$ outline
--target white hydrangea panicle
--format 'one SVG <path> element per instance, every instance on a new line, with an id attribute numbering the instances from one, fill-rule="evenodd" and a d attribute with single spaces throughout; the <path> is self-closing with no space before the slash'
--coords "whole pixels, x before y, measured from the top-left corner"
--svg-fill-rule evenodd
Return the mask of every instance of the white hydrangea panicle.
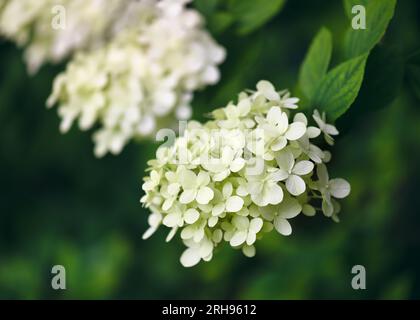
<path id="1" fill-rule="evenodd" d="M 203 124 L 192 121 L 188 123 L 184 135 L 176 139 L 172 146 L 162 146 L 157 150 L 156 159 L 149 161 L 149 175 L 144 178 L 142 204 L 152 210 L 149 220 L 149 228 L 143 237 L 149 237 L 160 224 L 170 228 L 167 240 L 173 238 L 178 231 L 187 248 L 181 256 L 180 261 L 186 267 L 194 266 L 202 260 L 207 262 L 212 258 L 214 249 L 222 242 L 226 242 L 235 249 L 241 249 L 245 256 L 251 257 L 256 254 L 255 242 L 267 232 L 274 230 L 285 237 L 292 234 L 291 220 L 302 213 L 306 216 L 313 216 L 318 211 L 338 222 L 339 204 L 337 200 L 348 196 L 350 192 L 350 184 L 343 179 L 329 179 L 326 164 L 331 158 L 331 153 L 317 146 L 321 132 L 329 135 L 334 134 L 333 126 L 325 123 L 325 118 L 315 111 L 314 118 L 319 128 L 309 124 L 308 118 L 297 110 L 298 99 L 291 97 L 288 91 L 277 91 L 269 81 L 260 81 L 257 85 L 257 90 L 241 92 L 237 102 L 230 102 L 226 107 L 212 111 L 213 119 Z"/>
<path id="2" fill-rule="evenodd" d="M 61 61 L 77 50 L 100 46 L 111 34 L 113 24 L 125 9 L 130 1 L 108 0 L 39 0 L 35 1 L 29 0 L 6 1 L 5 6 L 0 15 L 0 33 L 15 42 L 19 47 L 25 47 L 24 55 L 28 68 L 29 73 L 34 74 L 44 62 L 56 63 Z"/>
<path id="3" fill-rule="evenodd" d="M 60 128 L 62 132 L 68 131 L 76 119 L 81 130 L 88 130 L 95 126 L 99 126 L 93 137 L 95 144 L 94 155 L 101 157 L 107 153 L 118 154 L 130 140 L 150 137 L 160 128 L 177 126 L 174 119 L 189 119 L 192 113 L 190 106 L 194 91 L 217 82 L 219 78 L 218 65 L 224 60 L 225 50 L 215 42 L 203 27 L 203 20 L 198 12 L 185 6 L 188 1 L 183 0 L 139 1 L 127 21 L 128 25 L 116 27 L 119 33 L 105 46 L 88 52 L 80 53 L 69 63 L 65 72 L 59 75 L 54 82 L 53 91 L 47 102 L 48 106 L 58 105 L 58 111 L 62 120 Z M 137 20 L 131 16 L 135 12 Z"/>

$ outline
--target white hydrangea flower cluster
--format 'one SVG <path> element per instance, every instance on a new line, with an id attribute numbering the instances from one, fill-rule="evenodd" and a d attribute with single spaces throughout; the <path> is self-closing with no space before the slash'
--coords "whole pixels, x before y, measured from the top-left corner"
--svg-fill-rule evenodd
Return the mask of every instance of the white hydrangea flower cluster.
<path id="1" fill-rule="evenodd" d="M 140 200 L 143 205 L 151 210 L 148 221 L 150 226 L 142 238 L 149 238 L 161 224 L 171 229 L 167 238 L 168 242 L 180 229 L 180 236 L 187 247 L 180 259 L 183 266 L 190 267 L 202 260 L 209 261 L 212 257 L 214 248 L 224 240 L 234 248 L 241 248 L 245 255 L 251 257 L 255 254 L 255 241 L 274 228 L 282 235 L 290 235 L 292 230 L 289 220 L 302 213 L 311 217 L 318 210 L 337 221 L 340 207 L 336 199 L 345 198 L 350 192 L 350 184 L 343 179 L 329 179 L 326 164 L 331 158 L 331 154 L 315 145 L 314 141 L 322 132 L 328 143 L 333 144 L 332 135 L 337 135 L 338 131 L 334 126 L 325 122 L 325 115 L 315 111 L 313 117 L 318 127 L 309 125 L 305 114 L 296 111 L 299 99 L 291 97 L 287 91 L 277 92 L 269 81 L 260 81 L 257 85 L 257 91 L 240 92 L 237 104 L 230 102 L 226 107 L 213 111 L 213 120 L 203 124 L 190 120 L 183 135 L 177 138 L 171 146 L 161 146 L 157 151 L 155 159 L 148 162 L 150 174 L 144 178 L 143 189 L 146 193 Z"/>
<path id="2" fill-rule="evenodd" d="M 110 32 L 115 19 L 125 10 L 129 1 L 111 0 L 22 0 L 5 0 L 4 7 L 0 15 L 0 34 L 16 42 L 18 46 L 26 47 L 24 55 L 30 74 L 35 73 L 44 62 L 59 62 L 76 50 L 101 45 Z M 53 25 L 55 15 L 62 27 L 58 28 Z M 60 12 L 64 12 L 63 16 L 59 17 Z"/>
<path id="3" fill-rule="evenodd" d="M 190 104 L 194 91 L 207 85 L 214 84 L 219 81 L 219 71 L 217 66 L 224 60 L 225 50 L 214 41 L 207 31 L 203 30 L 203 20 L 198 12 L 185 6 L 188 0 L 141 1 L 142 10 L 137 10 L 136 23 L 127 27 L 118 26 L 118 35 L 107 45 L 102 48 L 79 54 L 69 64 L 65 72 L 55 79 L 53 91 L 47 102 L 49 106 L 59 103 L 59 114 L 62 119 L 60 130 L 65 133 L 77 118 L 81 130 L 91 129 L 96 123 L 100 126 L 94 134 L 96 156 L 100 157 L 109 152 L 117 155 L 130 139 L 151 136 L 158 128 L 176 125 L 172 118 L 187 119 L 191 116 Z"/>

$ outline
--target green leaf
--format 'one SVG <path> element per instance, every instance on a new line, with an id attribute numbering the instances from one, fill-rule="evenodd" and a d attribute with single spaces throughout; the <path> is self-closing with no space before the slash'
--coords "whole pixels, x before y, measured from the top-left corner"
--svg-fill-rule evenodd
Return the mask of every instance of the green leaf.
<path id="1" fill-rule="evenodd" d="M 332 52 L 332 37 L 330 31 L 326 28 L 321 28 L 313 40 L 301 66 L 299 74 L 299 84 L 300 90 L 306 97 L 308 101 L 311 101 L 314 93 L 321 79 L 326 75 L 330 61 Z"/>
<path id="2" fill-rule="evenodd" d="M 344 45 L 344 52 L 347 59 L 353 58 L 370 51 L 380 40 L 384 35 L 390 21 L 393 17 L 396 3 L 396 0 L 372 0 L 368 1 L 361 1 L 365 6 L 366 10 L 366 29 L 353 30 L 350 20 L 350 27 L 346 35 Z M 360 1 L 346 0 L 345 3 L 346 12 L 351 15 L 351 19 L 355 18 L 351 12 L 351 9 L 353 5 Z"/>
<path id="3" fill-rule="evenodd" d="M 234 18 L 232 14 L 224 8 L 223 4 L 218 0 L 195 0 L 192 4 L 205 18 L 207 28 L 213 35 L 222 33 L 234 23 Z"/>
<path id="4" fill-rule="evenodd" d="M 219 0 L 197 0 L 193 2 L 193 4 L 197 9 L 201 13 L 207 17 L 214 13 L 214 12 L 216 9 L 219 2 Z"/>
<path id="5" fill-rule="evenodd" d="M 244 35 L 249 33 L 257 29 L 263 25 L 267 22 L 283 8 L 285 0 L 230 0 L 229 12 L 233 14 L 238 25 L 238 33 Z"/>
<path id="6" fill-rule="evenodd" d="M 326 112 L 329 117 L 336 119 L 344 113 L 355 100 L 360 89 L 362 83 L 367 56 L 367 53 L 358 57 L 349 60 L 337 66 L 328 73 L 319 85 L 315 93 L 313 105 L 318 108 Z"/>
<path id="7" fill-rule="evenodd" d="M 230 13 L 226 12 L 216 12 L 218 13 L 214 13 L 209 21 L 209 28 L 211 32 L 216 34 L 224 32 L 225 30 L 231 26 L 234 21 L 234 18 Z"/>

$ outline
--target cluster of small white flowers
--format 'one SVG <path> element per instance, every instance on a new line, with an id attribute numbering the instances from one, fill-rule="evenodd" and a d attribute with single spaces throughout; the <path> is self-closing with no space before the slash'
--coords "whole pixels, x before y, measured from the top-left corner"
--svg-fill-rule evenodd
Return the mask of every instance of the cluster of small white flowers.
<path id="1" fill-rule="evenodd" d="M 207 85 L 216 83 L 219 79 L 218 65 L 224 60 L 225 52 L 203 28 L 203 20 L 198 12 L 185 6 L 188 0 L 140 1 L 141 10 L 135 10 L 138 14 L 135 20 L 131 11 L 131 17 L 136 23 L 127 27 L 118 26 L 119 32 L 109 44 L 99 49 L 79 54 L 69 64 L 65 72 L 59 75 L 54 82 L 53 92 L 48 101 L 48 106 L 59 103 L 59 114 L 62 118 L 61 131 L 66 132 L 77 117 L 82 130 L 90 129 L 97 122 L 101 127 L 94 133 L 95 153 L 99 158 L 108 152 L 118 154 L 130 139 L 150 136 L 159 128 L 175 125 L 174 116 L 179 119 L 188 119 L 191 115 L 190 104 L 194 91 Z"/>
<path id="2" fill-rule="evenodd" d="M 76 50 L 88 47 L 92 48 L 101 44 L 110 32 L 114 21 L 126 8 L 129 1 L 111 0 L 22 0 L 6 0 L 0 16 L 0 34 L 14 41 L 20 46 L 25 47 L 25 59 L 30 73 L 35 73 L 44 62 L 58 62 L 67 57 Z M 54 21 L 59 22 L 60 27 L 54 26 Z"/>
<path id="3" fill-rule="evenodd" d="M 144 178 L 142 204 L 151 210 L 148 221 L 150 226 L 142 238 L 147 238 L 154 233 L 161 224 L 172 229 L 167 238 L 168 242 L 180 228 L 180 235 L 187 248 L 181 256 L 181 263 L 187 267 L 197 264 L 200 260 L 209 261 L 212 257 L 214 248 L 224 240 L 235 248 L 241 248 L 244 254 L 250 257 L 255 255 L 255 241 L 274 228 L 282 235 L 290 235 L 292 231 L 289 220 L 301 213 L 311 217 L 318 210 L 337 221 L 340 207 L 336 199 L 345 198 L 350 192 L 350 184 L 343 179 L 329 179 L 326 164 L 332 155 L 315 145 L 313 141 L 323 133 L 328 144 L 333 144 L 332 135 L 339 134 L 335 127 L 325 122 L 325 116 L 315 111 L 313 117 L 318 127 L 308 125 L 308 121 L 304 114 L 296 111 L 299 99 L 291 97 L 287 91 L 277 92 L 269 81 L 259 81 L 256 91 L 241 92 L 237 103 L 230 102 L 227 107 L 215 110 L 213 114 L 214 119 L 204 124 L 190 121 L 183 135 L 176 139 L 172 146 L 161 146 L 157 151 L 155 159 L 148 162 L 150 175 Z"/>

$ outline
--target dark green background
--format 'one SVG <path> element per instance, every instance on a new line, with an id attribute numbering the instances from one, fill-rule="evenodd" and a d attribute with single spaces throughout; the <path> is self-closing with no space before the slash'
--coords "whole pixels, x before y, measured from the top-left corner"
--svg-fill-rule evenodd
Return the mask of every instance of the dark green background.
<path id="1" fill-rule="evenodd" d="M 141 182 L 147 160 L 153 157 L 157 143 L 130 143 L 119 156 L 107 156 L 100 160 L 93 158 L 91 132 L 81 132 L 76 126 L 66 136 L 58 132 L 59 119 L 55 110 L 46 110 L 45 103 L 54 77 L 64 66 L 44 66 L 36 76 L 28 77 L 22 59 L 22 51 L 4 40 L 0 44 L 0 298 L 95 298 L 240 298 L 263 299 L 334 298 L 420 298 L 420 200 L 418 183 L 420 176 L 420 55 L 420 1 L 401 0 L 398 4 L 395 16 L 384 39 L 371 54 L 361 94 L 351 110 L 338 121 L 337 126 L 343 132 L 333 149 L 332 175 L 349 179 L 353 192 L 343 203 L 341 222 L 337 224 L 320 215 L 310 218 L 302 215 L 293 220 L 294 233 L 288 238 L 273 232 L 257 243 L 257 256 L 251 260 L 226 245 L 218 248 L 211 262 L 189 269 L 183 268 L 178 261 L 184 247 L 178 238 L 167 245 L 164 240 L 167 231 L 162 228 L 150 240 L 142 241 L 141 236 L 147 226 L 147 211 L 140 206 Z M 277 15 L 261 28 L 246 34 L 239 32 L 235 22 L 222 26 L 229 9 L 219 5 L 216 11 L 211 6 L 218 1 L 198 1 L 197 6 L 208 19 L 208 24 L 216 39 L 227 48 L 228 56 L 222 67 L 222 79 L 218 85 L 197 93 L 194 102 L 194 118 L 204 120 L 207 113 L 225 104 L 244 88 L 253 88 L 259 79 L 268 79 L 278 87 L 294 90 L 300 63 L 313 36 L 322 25 L 329 27 L 334 33 L 334 62 L 340 58 L 340 45 L 348 22 L 341 1 L 289 1 Z M 51 290 L 51 267 L 57 264 L 65 265 L 67 273 L 67 291 Z M 356 291 L 351 288 L 351 267 L 358 264 L 366 266 L 368 289 Z M 405 74 L 400 84 L 398 74 Z"/>

